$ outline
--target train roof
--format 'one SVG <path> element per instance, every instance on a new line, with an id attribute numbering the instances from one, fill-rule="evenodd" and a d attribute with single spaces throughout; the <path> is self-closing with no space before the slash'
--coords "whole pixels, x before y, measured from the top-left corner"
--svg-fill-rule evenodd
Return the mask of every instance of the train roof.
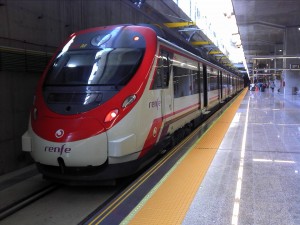
<path id="1" fill-rule="evenodd" d="M 136 24 L 139 26 L 149 27 L 155 31 L 159 39 L 160 40 L 174 47 L 179 48 L 183 51 L 185 52 L 193 55 L 202 61 L 213 66 L 218 68 L 219 69 L 224 70 L 230 73 L 238 75 L 237 74 L 237 73 L 228 67 L 225 66 L 220 63 L 205 53 L 189 44 L 187 41 L 182 38 L 178 38 L 177 35 L 173 34 L 171 30 L 169 29 L 165 29 L 155 24 Z"/>

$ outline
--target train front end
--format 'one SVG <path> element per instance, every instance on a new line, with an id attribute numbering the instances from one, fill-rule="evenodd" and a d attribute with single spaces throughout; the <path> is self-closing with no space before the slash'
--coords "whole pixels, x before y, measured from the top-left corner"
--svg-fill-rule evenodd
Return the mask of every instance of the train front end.
<path id="1" fill-rule="evenodd" d="M 46 178 L 66 182 L 107 180 L 125 176 L 133 172 L 136 168 L 135 163 L 128 162 L 119 164 L 110 164 L 109 157 L 110 130 L 127 117 L 133 118 L 134 108 L 142 96 L 148 80 L 149 72 L 156 50 L 156 34 L 152 29 L 136 26 L 110 26 L 90 29 L 72 34 L 63 46 L 55 55 L 49 64 L 38 85 L 30 117 L 29 128 L 22 138 L 23 151 L 30 152 L 40 171 Z M 126 149 L 121 149 L 123 155 L 127 155 L 140 150 L 136 149 L 136 141 L 127 142 Z M 126 132 L 137 133 L 133 128 L 123 127 L 119 135 L 126 137 Z"/>

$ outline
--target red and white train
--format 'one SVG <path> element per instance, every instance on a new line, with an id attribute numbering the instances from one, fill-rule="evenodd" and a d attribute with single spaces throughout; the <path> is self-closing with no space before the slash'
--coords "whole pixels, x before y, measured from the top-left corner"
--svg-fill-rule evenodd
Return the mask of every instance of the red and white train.
<path id="1" fill-rule="evenodd" d="M 54 56 L 42 76 L 39 82 L 30 116 L 29 128 L 22 138 L 23 151 L 30 152 L 39 170 L 46 178 L 62 182 L 111 180 L 133 174 L 145 165 L 179 137 L 184 135 L 185 130 L 199 124 L 202 115 L 212 110 L 241 90 L 244 86 L 242 78 L 211 63 L 173 44 L 158 36 L 154 30 L 146 26 L 121 25 L 93 28 L 73 33 Z"/>

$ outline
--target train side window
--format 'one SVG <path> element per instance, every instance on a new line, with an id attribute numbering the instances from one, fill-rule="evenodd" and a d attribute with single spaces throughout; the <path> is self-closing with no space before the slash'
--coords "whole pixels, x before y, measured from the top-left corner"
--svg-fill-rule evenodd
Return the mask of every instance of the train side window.
<path id="1" fill-rule="evenodd" d="M 161 89 L 168 88 L 169 84 L 170 74 L 170 58 L 172 58 L 172 54 L 164 50 L 162 50 L 161 49 L 159 58 L 158 60 L 156 73 L 154 78 L 154 82 L 152 88 L 153 89 Z"/>
<path id="2" fill-rule="evenodd" d="M 200 93 L 203 93 L 204 91 L 203 83 L 204 85 L 203 76 L 203 65 L 200 65 L 200 69 L 199 67 L 200 71 L 199 69 L 200 77 Z"/>
<path id="3" fill-rule="evenodd" d="M 227 84 L 228 86 L 227 81 L 227 74 L 223 74 L 222 77 L 222 84 L 224 88 L 227 88 Z"/>
<path id="4" fill-rule="evenodd" d="M 188 69 L 175 66 L 173 68 L 173 77 L 174 93 L 174 97 L 176 98 L 186 96 L 190 94 L 188 94 L 189 90 L 189 82 L 190 84 L 189 77 L 189 73 Z"/>
<path id="5" fill-rule="evenodd" d="M 198 93 L 199 93 L 200 89 L 199 88 L 198 71 L 185 68 L 182 68 L 177 66 L 173 66 L 173 73 L 174 97 L 177 98 L 192 95 Z"/>
<path id="6" fill-rule="evenodd" d="M 210 67 L 208 67 L 207 70 L 207 83 L 208 81 L 207 85 L 208 91 L 210 91 L 217 90 L 218 88 L 218 76 L 217 71 Z"/>
<path id="7" fill-rule="evenodd" d="M 196 94 L 200 92 L 199 81 L 198 71 L 192 70 L 191 71 L 191 86 L 190 84 L 191 92 L 192 94 Z"/>

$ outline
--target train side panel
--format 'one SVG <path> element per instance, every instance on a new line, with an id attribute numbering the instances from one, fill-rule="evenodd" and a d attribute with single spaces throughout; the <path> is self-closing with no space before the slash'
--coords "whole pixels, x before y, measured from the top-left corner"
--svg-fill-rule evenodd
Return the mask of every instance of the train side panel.
<path id="1" fill-rule="evenodd" d="M 31 153 L 40 170 L 46 177 L 61 180 L 99 180 L 112 179 L 133 174 L 167 147 L 172 146 L 188 134 L 194 125 L 200 123 L 206 113 L 217 108 L 221 104 L 241 89 L 240 80 L 233 74 L 157 36 L 154 30 L 140 26 L 120 25 L 88 29 L 72 34 L 68 40 L 53 59 L 44 73 L 38 86 L 35 103 L 32 108 L 29 127 L 22 140 L 23 150 Z"/>
<path id="2" fill-rule="evenodd" d="M 150 78 L 147 85 L 145 90 L 139 101 L 133 109 L 128 113 L 124 119 L 114 126 L 107 132 L 108 136 L 108 159 L 110 164 L 121 163 L 136 160 L 139 156 L 144 147 L 147 137 L 152 131 L 152 141 L 148 140 L 151 144 L 155 143 L 157 138 L 156 135 L 160 130 L 162 121 L 161 106 L 162 108 L 161 90 L 155 90 L 149 91 L 149 89 L 153 75 L 156 71 L 156 66 L 152 66 L 150 73 Z M 156 65 L 157 61 L 158 60 L 154 60 L 152 65 Z"/>

